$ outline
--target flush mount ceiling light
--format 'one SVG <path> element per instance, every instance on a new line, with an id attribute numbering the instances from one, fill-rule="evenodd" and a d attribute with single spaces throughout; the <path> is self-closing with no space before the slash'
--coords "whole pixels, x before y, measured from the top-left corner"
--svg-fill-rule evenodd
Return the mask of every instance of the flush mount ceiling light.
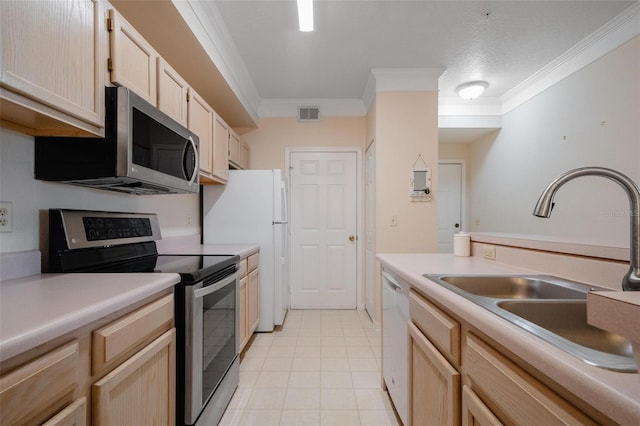
<path id="1" fill-rule="evenodd" d="M 299 21 L 299 30 L 303 32 L 309 32 L 314 30 L 313 13 L 313 0 L 297 0 L 297 4 Z"/>
<path id="2" fill-rule="evenodd" d="M 480 96 L 489 85 L 489 83 L 485 81 L 472 81 L 460 85 L 454 90 L 464 99 L 471 100 L 476 98 Z"/>

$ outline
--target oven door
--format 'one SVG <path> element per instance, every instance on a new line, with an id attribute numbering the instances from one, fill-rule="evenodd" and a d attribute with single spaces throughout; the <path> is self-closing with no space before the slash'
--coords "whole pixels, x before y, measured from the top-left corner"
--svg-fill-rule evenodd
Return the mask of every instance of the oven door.
<path id="1" fill-rule="evenodd" d="M 210 283 L 206 281 L 190 286 L 186 286 L 185 303 L 186 307 L 185 354 L 185 424 L 194 424 L 202 410 L 224 377 L 227 371 L 237 356 L 239 347 L 238 336 L 239 297 L 236 272 L 219 281 Z"/>

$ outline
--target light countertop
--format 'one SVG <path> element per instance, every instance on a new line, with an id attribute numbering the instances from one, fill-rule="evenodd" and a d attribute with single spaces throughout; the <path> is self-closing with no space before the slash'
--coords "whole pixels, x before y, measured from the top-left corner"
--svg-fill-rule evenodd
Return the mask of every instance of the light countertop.
<path id="1" fill-rule="evenodd" d="M 409 282 L 418 290 L 432 298 L 487 335 L 546 376 L 545 380 L 552 380 L 556 383 L 618 423 L 625 424 L 640 424 L 640 375 L 636 374 L 614 372 L 591 366 L 464 298 L 421 276 L 426 273 L 435 274 L 544 274 L 544 272 L 521 268 L 476 257 L 456 257 L 450 254 L 380 254 L 376 256 L 383 266 Z"/>
<path id="2" fill-rule="evenodd" d="M 179 274 L 151 273 L 103 273 L 99 274 L 76 273 L 72 274 L 39 274 L 0 282 L 0 360 L 5 360 L 86 325 L 173 286 L 181 280 Z"/>
<path id="3" fill-rule="evenodd" d="M 187 255 L 239 255 L 241 259 L 247 257 L 250 255 L 259 251 L 260 247 L 258 244 L 193 244 L 167 249 L 159 250 L 160 254 Z"/>

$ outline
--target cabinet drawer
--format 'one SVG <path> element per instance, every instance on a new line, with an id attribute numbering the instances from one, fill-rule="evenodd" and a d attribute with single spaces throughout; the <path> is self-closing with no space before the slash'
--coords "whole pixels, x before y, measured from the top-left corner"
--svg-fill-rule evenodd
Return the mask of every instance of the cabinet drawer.
<path id="1" fill-rule="evenodd" d="M 85 397 L 79 398 L 55 416 L 41 426 L 86 426 L 87 412 L 86 414 L 87 403 Z"/>
<path id="2" fill-rule="evenodd" d="M 460 365 L 460 323 L 434 305 L 411 289 L 409 297 L 410 315 L 412 321 L 426 334 L 433 344 L 437 346 L 455 365 Z"/>
<path id="3" fill-rule="evenodd" d="M 243 259 L 242 258 L 239 264 L 238 274 L 239 278 L 242 278 L 246 276 L 248 271 L 248 259 L 246 258 Z"/>
<path id="4" fill-rule="evenodd" d="M 93 375 L 123 356 L 130 353 L 137 348 L 172 327 L 174 312 L 173 294 L 169 294 L 93 332 L 92 341 L 93 350 L 92 363 Z"/>
<path id="5" fill-rule="evenodd" d="M 77 341 L 73 341 L 26 364 L 0 377 L 0 424 L 5 425 L 39 423 L 48 418 L 73 400 L 73 393 L 78 383 L 78 375 L 77 368 L 79 356 L 79 346 Z"/>
<path id="6" fill-rule="evenodd" d="M 259 263 L 259 253 L 254 253 L 248 257 L 248 272 L 250 272 L 254 270 L 258 267 Z"/>
<path id="7" fill-rule="evenodd" d="M 592 420 L 522 369 L 506 358 L 474 335 L 467 334 L 463 363 L 466 372 L 472 383 L 472 389 L 479 395 L 502 422 L 509 424 L 530 424 L 534 418 L 536 424 L 555 425 L 578 424 L 582 425 L 595 424 Z"/>

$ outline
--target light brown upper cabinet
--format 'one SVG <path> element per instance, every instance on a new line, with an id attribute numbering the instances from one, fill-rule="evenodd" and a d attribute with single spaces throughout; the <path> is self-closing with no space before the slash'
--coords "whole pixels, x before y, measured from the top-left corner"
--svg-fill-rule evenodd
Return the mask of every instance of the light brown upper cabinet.
<path id="1" fill-rule="evenodd" d="M 104 72 L 106 64 L 106 54 L 100 41 L 104 28 L 99 2 L 88 0 L 64 0 L 33 3 L 21 0 L 1 0 L 0 5 L 0 36 L 2 40 L 0 51 L 0 115 L 3 125 L 33 135 L 104 135 Z"/>
<path id="2" fill-rule="evenodd" d="M 159 55 L 147 41 L 114 9 L 110 9 L 108 24 L 110 47 L 109 69 L 110 73 L 110 81 L 115 84 L 126 87 L 132 90 L 152 105 L 157 105 L 157 63 Z"/>
<path id="3" fill-rule="evenodd" d="M 213 132 L 214 113 L 212 109 L 193 89 L 189 89 L 188 116 L 188 128 L 198 136 L 199 140 L 199 148 L 200 176 L 201 180 L 209 179 L 213 172 L 212 156 Z"/>
<path id="4" fill-rule="evenodd" d="M 162 58 L 158 56 L 158 61 L 157 65 L 158 73 L 157 105 L 160 110 L 165 113 L 184 126 L 188 126 L 188 110 L 187 103 L 189 87 L 186 81 Z"/>
<path id="5" fill-rule="evenodd" d="M 249 145 L 245 142 L 243 140 L 242 144 L 241 161 L 241 169 L 245 170 L 249 169 L 249 160 L 250 150 Z"/>
<path id="6" fill-rule="evenodd" d="M 213 146 L 213 168 L 212 175 L 214 180 L 224 184 L 228 179 L 228 161 L 230 128 L 222 118 L 216 113 L 214 119 Z"/>
<path id="7" fill-rule="evenodd" d="M 241 168 L 242 143 L 240 138 L 237 133 L 230 129 L 229 142 L 229 148 L 228 152 L 230 165 L 236 168 Z"/>

